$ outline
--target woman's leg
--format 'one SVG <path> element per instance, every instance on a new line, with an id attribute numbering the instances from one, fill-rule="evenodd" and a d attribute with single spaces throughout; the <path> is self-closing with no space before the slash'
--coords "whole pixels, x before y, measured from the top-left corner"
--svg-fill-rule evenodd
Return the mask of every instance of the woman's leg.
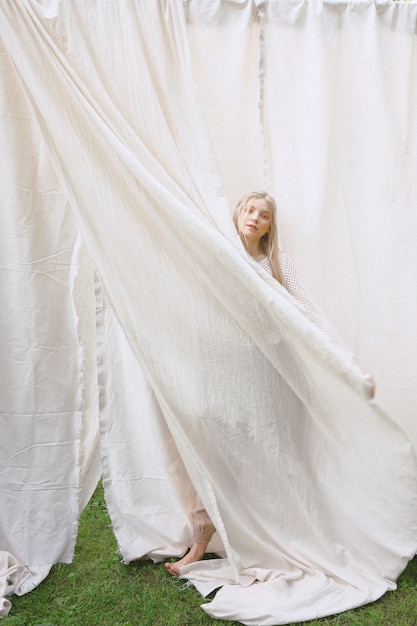
<path id="1" fill-rule="evenodd" d="M 208 545 L 215 531 L 215 528 L 197 493 L 196 495 L 196 503 L 192 511 L 193 525 L 193 542 L 188 552 L 178 561 L 174 563 L 165 563 L 165 566 L 172 575 L 178 576 L 180 568 L 184 566 L 202 559 L 206 551 Z"/>

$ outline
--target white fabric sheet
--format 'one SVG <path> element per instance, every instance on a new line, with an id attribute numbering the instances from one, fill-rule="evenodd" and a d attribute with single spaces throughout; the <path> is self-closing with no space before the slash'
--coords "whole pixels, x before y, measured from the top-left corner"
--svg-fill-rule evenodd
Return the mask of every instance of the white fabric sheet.
<path id="1" fill-rule="evenodd" d="M 53 563 L 58 560 L 70 560 L 75 540 L 78 515 L 78 451 L 81 421 L 79 408 L 81 389 L 78 379 L 80 351 L 72 309 L 71 288 L 72 253 L 76 230 L 65 194 L 57 182 L 55 173 L 45 152 L 45 144 L 40 140 L 39 129 L 26 101 L 19 97 L 19 86 L 9 58 L 3 52 L 1 56 L 3 81 L 1 123 L 3 136 L 8 142 L 3 146 L 1 164 L 2 183 L 0 191 L 2 197 L 1 226 L 1 326 L 0 331 L 2 355 L 1 382 L 1 456 L 0 525 L 1 549 L 8 551 L 24 564 Z M 56 526 L 55 517 L 61 520 Z"/>
<path id="2" fill-rule="evenodd" d="M 94 284 L 89 277 L 88 262 L 78 258 L 77 227 L 64 190 L 59 183 L 33 112 L 23 93 L 10 58 L 0 43 L 0 129 L 1 143 L 0 174 L 1 222 L 0 237 L 1 260 L 0 269 L 0 544 L 0 594 L 23 594 L 35 587 L 48 573 L 54 562 L 72 562 L 79 515 L 95 488 L 101 472 L 98 444 L 98 405 L 95 338 L 95 307 Z M 10 601 L 0 602 L 0 615 L 10 609 Z"/>
<path id="3" fill-rule="evenodd" d="M 362 160 L 366 172 L 359 178 L 351 157 L 359 153 L 358 113 L 347 118 L 343 136 L 349 140 L 347 167 L 333 137 L 333 117 L 319 107 L 318 89 L 307 68 L 326 75 L 324 42 L 337 39 L 344 60 L 358 11 L 369 29 L 370 41 L 386 38 L 399 58 L 404 46 L 392 42 L 400 35 L 408 40 L 409 56 L 399 80 L 403 86 L 417 54 L 412 47 L 416 5 L 392 9 L 390 5 L 267 2 L 124 2 L 103 5 L 95 2 L 1 2 L 0 35 L 20 77 L 56 169 L 105 292 L 97 321 L 103 464 L 109 509 L 125 561 L 149 555 L 156 560 L 183 551 L 189 538 L 190 476 L 217 528 L 226 559 L 194 565 L 183 572 L 203 591 L 223 586 L 205 610 L 215 617 L 262 625 L 281 624 L 338 612 L 373 600 L 395 586 L 395 580 L 417 549 L 416 459 L 413 446 L 396 422 L 368 397 L 360 371 L 319 332 L 285 290 L 246 257 L 230 219 L 230 201 L 250 186 L 268 185 L 279 199 L 283 241 L 304 268 L 310 286 L 318 286 L 319 300 L 332 300 L 331 318 L 363 354 L 361 329 L 367 327 L 361 312 L 368 295 L 356 274 L 368 272 L 368 238 L 353 217 L 344 231 L 340 226 L 373 196 L 364 183 L 379 170 L 386 181 L 387 152 L 371 151 L 377 162 Z M 416 215 L 411 202 L 414 180 L 411 173 L 415 155 L 415 92 L 403 89 L 408 109 L 409 150 L 403 160 L 401 203 L 393 206 L 404 238 Z M 288 60 L 299 66 L 298 51 L 304 55 L 300 82 L 275 67 L 281 45 L 287 46 Z M 378 263 L 390 263 L 385 245 L 392 204 L 382 203 Z M 345 176 L 343 188 L 324 183 L 329 162 L 321 153 L 325 146 L 338 157 L 330 172 Z M 402 312 L 400 318 L 408 327 L 415 290 L 401 307 L 394 289 L 380 292 Z M 363 65 L 363 48 L 377 67 L 376 53 L 358 37 L 356 70 Z M 236 24 L 240 51 L 222 70 L 220 51 L 234 50 Z M 202 52 L 214 29 L 218 33 L 211 66 Z M 233 116 L 234 94 L 250 94 L 246 109 Z M 415 258 L 408 238 L 409 264 L 403 273 L 411 286 Z M 294 112 L 291 95 L 299 88 L 306 105 Z M 329 80 L 327 106 L 332 107 L 339 87 Z M 240 62 L 236 92 L 226 80 Z M 243 137 L 242 143 L 218 139 L 230 123 L 230 138 Z M 411 381 L 415 351 L 404 363 Z M 87 286 L 91 290 L 91 266 L 84 256 Z M 209 116 L 212 98 L 226 100 Z M 398 137 L 392 130 L 383 137 L 397 146 Z M 370 71 L 365 85 L 379 93 Z M 329 260 L 341 246 L 340 256 L 331 270 Z M 404 352 L 392 352 L 389 359 L 396 364 Z M 370 350 L 386 346 L 369 338 Z M 344 283 L 357 290 L 351 296 L 343 291 Z M 306 47 L 295 41 L 306 31 Z M 378 207 L 373 205 L 366 219 L 371 220 Z M 415 413 L 410 403 L 406 424 Z M 275 27 L 291 39 L 275 36 Z M 247 85 L 244 68 L 250 58 Z M 218 89 L 211 73 L 218 71 Z M 392 158 L 397 165 L 402 148 Z"/>
<path id="4" fill-rule="evenodd" d="M 0 570 L 1 574 L 0 581 L 0 618 L 8 614 L 11 608 L 11 601 L 6 597 L 13 595 L 23 595 L 33 590 L 49 573 L 51 566 L 47 565 L 33 566 L 30 568 L 24 566 L 12 555 L 6 551 L 0 551 Z"/>
<path id="5" fill-rule="evenodd" d="M 379 385 L 378 398 L 391 413 L 399 417 L 412 438 L 417 442 L 417 358 L 413 354 L 417 341 L 417 258 L 409 234 L 416 232 L 417 156 L 417 118 L 416 114 L 417 84 L 412 78 L 417 70 L 415 33 L 417 4 L 397 2 L 295 3 L 273 0 L 265 4 L 265 83 L 264 90 L 266 141 L 266 159 L 269 169 L 269 184 L 277 193 L 284 245 L 326 312 L 340 330 L 362 366 L 373 373 Z"/>

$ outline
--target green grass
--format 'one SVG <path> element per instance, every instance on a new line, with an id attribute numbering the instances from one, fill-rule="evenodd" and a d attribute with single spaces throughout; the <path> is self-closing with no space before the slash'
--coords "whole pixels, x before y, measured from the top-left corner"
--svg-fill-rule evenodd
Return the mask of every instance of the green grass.
<path id="1" fill-rule="evenodd" d="M 199 606 L 204 601 L 195 589 L 170 576 L 162 564 L 155 565 L 148 561 L 140 561 L 125 565 L 121 563 L 100 484 L 81 517 L 74 562 L 69 565 L 59 564 L 53 567 L 47 579 L 31 593 L 21 597 L 13 596 L 11 613 L 1 620 L 1 626 L 202 626 L 237 626 L 237 622 L 213 620 Z M 305 626 L 417 626 L 417 558 L 415 558 L 400 577 L 397 591 L 388 593 L 376 603 L 332 617 L 305 622 Z"/>

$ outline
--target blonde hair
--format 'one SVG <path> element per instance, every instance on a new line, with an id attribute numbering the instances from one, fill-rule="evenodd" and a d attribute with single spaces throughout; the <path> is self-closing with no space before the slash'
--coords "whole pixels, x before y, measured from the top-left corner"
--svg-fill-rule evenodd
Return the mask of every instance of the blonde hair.
<path id="1" fill-rule="evenodd" d="M 274 198 L 265 191 L 255 191 L 243 196 L 236 205 L 233 216 L 234 224 L 246 250 L 247 248 L 246 239 L 243 233 L 243 216 L 244 210 L 249 202 L 254 199 L 261 199 L 265 201 L 269 209 L 271 218 L 270 229 L 260 240 L 260 251 L 264 253 L 268 258 L 274 278 L 282 284 L 282 273 L 279 258 L 278 233 L 277 226 L 277 208 Z"/>

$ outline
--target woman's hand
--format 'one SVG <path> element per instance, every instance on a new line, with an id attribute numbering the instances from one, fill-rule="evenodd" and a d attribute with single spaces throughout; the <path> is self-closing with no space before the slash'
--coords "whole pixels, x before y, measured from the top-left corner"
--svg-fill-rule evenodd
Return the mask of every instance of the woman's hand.
<path id="1" fill-rule="evenodd" d="M 372 376 L 368 373 L 367 372 L 363 372 L 363 377 L 367 386 L 368 390 L 368 393 L 370 398 L 374 398 L 376 389 L 376 385 L 375 381 Z"/>

